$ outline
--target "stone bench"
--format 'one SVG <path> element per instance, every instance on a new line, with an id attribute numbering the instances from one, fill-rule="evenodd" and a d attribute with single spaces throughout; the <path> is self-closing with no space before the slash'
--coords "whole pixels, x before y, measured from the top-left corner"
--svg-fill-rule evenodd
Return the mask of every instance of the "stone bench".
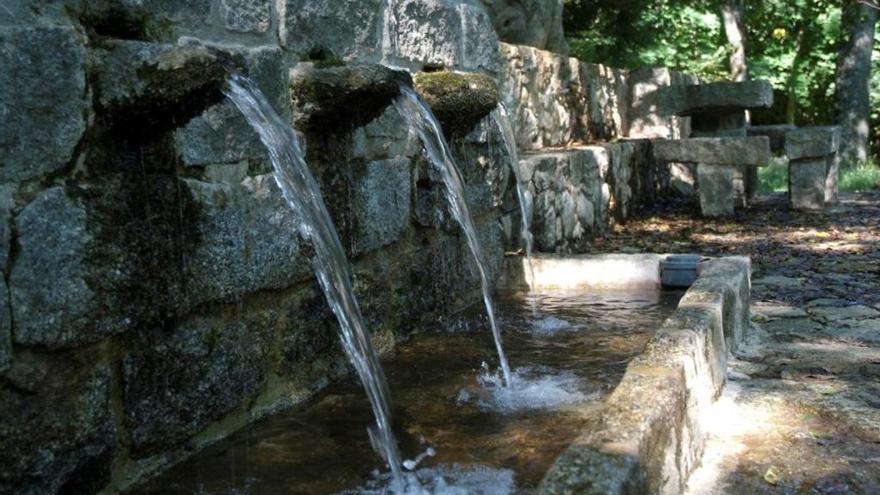
<path id="1" fill-rule="evenodd" d="M 673 115 L 690 118 L 691 133 L 689 137 L 747 137 L 748 120 L 746 110 L 770 108 L 773 103 L 773 89 L 769 81 L 761 80 L 737 82 L 719 82 L 695 85 L 688 85 L 665 88 L 661 96 L 658 111 L 662 114 Z M 745 166 L 734 170 L 736 187 L 735 198 L 738 206 L 745 207 L 757 191 L 758 179 L 756 166 Z"/>
<path id="2" fill-rule="evenodd" d="M 836 202 L 837 194 L 837 167 L 836 160 L 840 142 L 840 129 L 837 125 L 825 127 L 807 127 L 788 131 L 785 135 L 784 149 L 789 161 L 789 197 L 792 208 L 804 210 L 822 210 L 826 203 Z"/>
<path id="3" fill-rule="evenodd" d="M 749 137 L 764 136 L 768 137 L 770 145 L 771 152 L 775 154 L 784 154 L 785 136 L 789 131 L 797 130 L 797 126 L 790 124 L 778 124 L 772 125 L 748 126 L 746 130 Z"/>
<path id="4" fill-rule="evenodd" d="M 679 140 L 658 140 L 653 142 L 653 157 L 657 162 L 697 163 L 697 183 L 701 212 L 705 216 L 714 217 L 733 216 L 736 203 L 736 191 L 742 188 L 743 167 L 754 166 L 764 166 L 769 163 L 770 153 L 769 137 L 763 136 L 756 137 L 732 137 L 694 138 Z"/>

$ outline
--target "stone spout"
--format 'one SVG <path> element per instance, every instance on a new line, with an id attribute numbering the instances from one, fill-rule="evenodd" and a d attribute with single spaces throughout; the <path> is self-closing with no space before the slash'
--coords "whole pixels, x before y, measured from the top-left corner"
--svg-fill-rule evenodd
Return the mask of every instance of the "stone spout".
<path id="1" fill-rule="evenodd" d="M 223 99 L 221 91 L 231 73 L 244 71 L 244 62 L 238 56 L 213 48 L 200 45 L 173 45 L 125 40 L 111 40 L 104 43 L 104 49 L 98 53 L 92 77 L 96 88 L 96 106 L 109 132 L 113 134 L 154 134 L 181 126 L 207 108 Z"/>
<path id="2" fill-rule="evenodd" d="M 415 89 L 428 103 L 440 123 L 447 138 L 452 139 L 463 137 L 467 134 L 499 104 L 499 94 L 494 80 L 486 75 L 475 73 L 462 73 L 447 71 L 417 73 L 415 80 Z"/>
<path id="3" fill-rule="evenodd" d="M 296 114 L 294 121 L 297 128 L 306 132 L 319 132 L 327 134 L 338 134 L 366 124 L 380 115 L 399 94 L 401 85 L 412 85 L 412 79 L 407 72 L 393 70 L 379 64 L 363 64 L 322 67 L 315 63 L 304 62 L 290 71 L 290 95 Z"/>

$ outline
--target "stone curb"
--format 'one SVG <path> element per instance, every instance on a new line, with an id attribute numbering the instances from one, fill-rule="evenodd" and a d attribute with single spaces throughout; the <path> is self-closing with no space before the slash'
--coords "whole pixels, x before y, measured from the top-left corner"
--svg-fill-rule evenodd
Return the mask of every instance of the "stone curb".
<path id="1" fill-rule="evenodd" d="M 620 383 L 602 406 L 602 410 L 561 456 L 547 474 L 537 492 L 543 494 L 626 494 L 645 493 L 674 494 L 684 492 L 689 474 L 700 464 L 705 442 L 705 433 L 701 420 L 726 383 L 727 354 L 738 346 L 749 321 L 750 261 L 748 257 L 727 257 L 706 262 L 698 279 L 681 300 L 678 308 L 665 322 L 649 343 L 644 353 L 632 361 Z"/>

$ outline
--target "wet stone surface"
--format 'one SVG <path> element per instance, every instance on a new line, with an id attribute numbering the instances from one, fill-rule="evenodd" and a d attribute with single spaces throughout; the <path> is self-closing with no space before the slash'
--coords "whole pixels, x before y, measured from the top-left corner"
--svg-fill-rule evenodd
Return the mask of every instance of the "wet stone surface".
<path id="1" fill-rule="evenodd" d="M 604 243 L 601 249 L 611 251 L 636 248 L 656 252 L 696 252 L 708 255 L 749 254 L 753 261 L 752 336 L 730 364 L 729 383 L 719 402 L 702 466 L 691 478 L 689 494 L 880 494 L 880 299 L 880 194 L 843 195 L 841 205 L 821 213 L 798 213 L 786 208 L 783 196 L 766 196 L 730 221 L 697 221 L 692 207 L 677 205 L 629 223 L 625 232 L 618 232 Z"/>

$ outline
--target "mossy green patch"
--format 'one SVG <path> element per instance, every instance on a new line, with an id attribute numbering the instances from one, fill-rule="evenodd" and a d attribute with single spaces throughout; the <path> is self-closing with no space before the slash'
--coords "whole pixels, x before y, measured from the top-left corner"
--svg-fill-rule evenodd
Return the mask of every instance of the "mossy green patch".
<path id="1" fill-rule="evenodd" d="M 447 71 L 421 72 L 415 76 L 415 88 L 429 104 L 448 138 L 452 139 L 462 137 L 468 133 L 497 106 L 499 99 L 498 91 L 493 79 L 486 75 L 473 73 L 459 73 Z"/>

